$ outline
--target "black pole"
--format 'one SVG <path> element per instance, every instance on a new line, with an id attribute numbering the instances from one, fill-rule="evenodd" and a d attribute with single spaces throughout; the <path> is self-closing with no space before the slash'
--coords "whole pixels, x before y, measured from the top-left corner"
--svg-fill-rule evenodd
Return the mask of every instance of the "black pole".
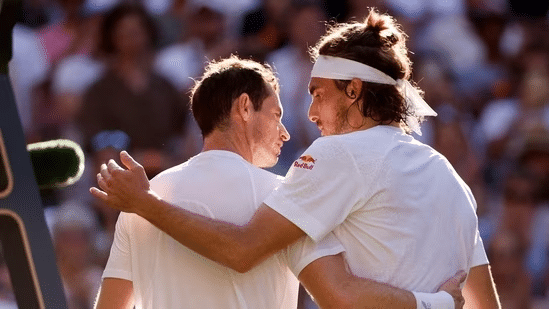
<path id="1" fill-rule="evenodd" d="M 0 13 L 0 155 L 0 201 L 0 244 L 12 281 L 15 297 L 19 308 L 55 308 L 66 309 L 67 305 L 61 280 L 58 270 L 52 241 L 46 224 L 40 195 L 32 167 L 8 74 L 8 64 L 12 57 L 12 50 L 13 28 L 22 9 L 22 0 L 1 0 Z"/>

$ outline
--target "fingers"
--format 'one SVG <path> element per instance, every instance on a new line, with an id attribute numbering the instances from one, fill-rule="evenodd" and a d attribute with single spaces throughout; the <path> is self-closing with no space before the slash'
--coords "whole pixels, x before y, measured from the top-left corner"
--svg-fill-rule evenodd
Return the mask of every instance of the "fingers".
<path id="1" fill-rule="evenodd" d="M 121 151 L 120 154 L 120 159 L 123 164 L 130 170 L 132 170 L 136 168 L 142 168 L 141 164 L 140 164 L 136 161 L 125 151 Z"/>
<path id="2" fill-rule="evenodd" d="M 460 270 L 450 279 L 449 278 L 449 283 L 459 287 L 463 283 L 465 282 L 467 275 L 466 271 Z"/>
<path id="3" fill-rule="evenodd" d="M 455 275 L 442 284 L 441 288 L 445 287 L 446 286 L 458 286 L 466 280 L 467 274 L 465 271 L 461 270 L 459 270 Z"/>
<path id="4" fill-rule="evenodd" d="M 105 183 L 106 184 L 108 184 L 111 179 L 111 175 L 107 165 L 105 164 L 101 164 L 100 169 L 100 171 L 98 175 L 98 182 L 99 180 L 99 176 L 101 176 L 101 177 Z"/>
<path id="5" fill-rule="evenodd" d="M 97 188 L 93 187 L 90 188 L 90 193 L 95 197 L 103 201 L 103 202 L 107 202 L 108 198 L 108 194 L 102 191 Z"/>
<path id="6" fill-rule="evenodd" d="M 97 177 L 97 182 L 99 187 L 106 192 L 108 192 L 109 188 L 108 184 L 107 183 L 100 172 L 99 174 L 98 172 Z"/>
<path id="7" fill-rule="evenodd" d="M 465 271 L 461 270 L 456 274 L 457 279 L 460 284 L 464 283 L 467 277 L 467 273 Z"/>
<path id="8" fill-rule="evenodd" d="M 110 159 L 107 164 L 108 171 L 111 173 L 116 172 L 114 171 L 125 170 L 117 164 L 113 159 Z"/>

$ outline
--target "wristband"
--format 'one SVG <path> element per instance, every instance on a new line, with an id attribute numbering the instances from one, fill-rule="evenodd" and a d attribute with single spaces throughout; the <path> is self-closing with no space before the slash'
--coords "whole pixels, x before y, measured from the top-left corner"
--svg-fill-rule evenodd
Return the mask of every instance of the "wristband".
<path id="1" fill-rule="evenodd" d="M 448 293 L 444 291 L 441 291 L 436 293 L 431 293 L 411 292 L 415 295 L 417 305 L 417 309 L 455 309 L 455 303 L 453 297 Z"/>

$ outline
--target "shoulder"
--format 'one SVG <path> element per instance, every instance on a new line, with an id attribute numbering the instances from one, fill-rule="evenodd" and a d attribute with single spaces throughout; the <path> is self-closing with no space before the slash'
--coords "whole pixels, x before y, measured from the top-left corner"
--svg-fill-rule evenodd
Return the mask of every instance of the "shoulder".
<path id="1" fill-rule="evenodd" d="M 332 136 L 318 137 L 310 146 L 307 150 L 318 151 L 328 151 L 344 147 L 343 145 L 344 143 L 342 136 L 343 135 L 336 135 Z"/>
<path id="2" fill-rule="evenodd" d="M 186 166 L 186 162 L 181 164 L 177 165 L 167 169 L 161 172 L 155 176 L 150 180 L 151 187 L 153 186 L 157 186 L 165 184 L 172 183 L 174 180 L 183 175 L 184 171 L 184 167 Z"/>
<path id="3" fill-rule="evenodd" d="M 308 159 L 307 156 L 312 156 L 316 158 L 331 159 L 329 160 L 342 159 L 347 160 L 351 153 L 350 149 L 353 145 L 353 142 L 348 134 L 338 135 L 321 137 L 315 140 L 307 150 L 302 154 L 304 155 L 298 159 Z"/>
<path id="4" fill-rule="evenodd" d="M 392 127 L 376 127 L 367 130 L 354 132 L 346 134 L 323 137 L 317 139 L 306 151 L 303 155 L 311 155 L 315 160 L 318 159 L 332 162 L 338 166 L 345 165 L 354 166 L 381 166 L 388 156 L 396 150 L 403 151 L 410 145 L 414 143 L 414 138 Z"/>
<path id="5" fill-rule="evenodd" d="M 342 166 L 350 167 L 353 166 L 354 159 L 345 142 L 341 136 L 329 136 L 325 137 L 321 137 L 314 141 L 294 162 L 290 171 L 296 172 L 297 171 L 314 171 L 311 176 L 321 173 L 326 173 L 328 170 L 333 171 L 342 171 Z"/>
<path id="6" fill-rule="evenodd" d="M 278 186 L 280 183 L 284 178 L 284 177 L 271 172 L 251 165 L 250 169 L 252 176 L 253 177 L 263 182 L 268 183 L 275 184 L 273 185 Z"/>

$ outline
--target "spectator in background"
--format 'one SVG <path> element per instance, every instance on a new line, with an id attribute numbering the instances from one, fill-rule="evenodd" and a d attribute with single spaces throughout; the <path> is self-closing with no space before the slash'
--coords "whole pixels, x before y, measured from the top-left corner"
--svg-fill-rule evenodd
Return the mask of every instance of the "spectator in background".
<path id="1" fill-rule="evenodd" d="M 69 201 L 61 205 L 55 211 L 52 231 L 55 250 L 57 257 L 59 271 L 64 285 L 67 302 L 69 309 L 91 309 L 101 282 L 102 269 L 105 265 L 94 260 L 94 243 L 97 227 L 95 214 L 84 205 L 74 201 Z"/>
<path id="2" fill-rule="evenodd" d="M 22 53 L 33 68 L 26 71 L 32 72 L 41 68 L 43 61 L 47 69 L 42 75 L 38 82 L 29 87 L 26 96 L 30 96 L 32 108 L 32 125 L 27 133 L 30 142 L 59 138 L 67 138 L 80 143 L 81 139 L 75 123 L 75 116 L 81 105 L 81 96 L 85 89 L 98 78 L 102 70 L 101 65 L 95 58 L 97 49 L 99 28 L 103 14 L 110 6 L 106 4 L 102 6 L 97 6 L 97 0 L 88 0 L 88 2 L 73 0 L 61 0 L 63 17 L 60 21 L 51 23 L 37 31 L 40 55 L 44 58 L 32 60 L 32 51 Z M 30 73 L 22 73 L 26 75 Z"/>
<path id="3" fill-rule="evenodd" d="M 57 116 L 60 120 L 60 133 L 61 137 L 70 139 L 79 143 L 84 143 L 76 124 L 76 117 L 82 105 L 83 96 L 86 90 L 101 77 L 105 68 L 105 64 L 101 61 L 98 48 L 99 47 L 100 31 L 104 15 L 116 5 L 119 0 L 87 0 L 81 7 L 82 14 L 85 18 L 82 27 L 85 27 L 86 35 L 89 46 L 84 52 L 78 52 L 69 50 L 65 51 L 64 56 L 53 66 L 50 74 L 52 99 L 55 106 Z"/>
<path id="4" fill-rule="evenodd" d="M 506 178 L 501 209 L 501 217 L 498 226 L 498 233 L 502 232 L 510 231 L 517 236 L 519 243 L 527 248 L 531 241 L 531 227 L 537 202 L 536 197 L 536 183 L 531 173 L 521 169 L 516 169 Z"/>
<path id="5" fill-rule="evenodd" d="M 109 149 L 126 146 L 142 159 L 148 174 L 152 176 L 161 170 L 180 160 L 176 148 L 180 141 L 185 118 L 185 107 L 178 92 L 168 81 L 154 73 L 152 66 L 156 34 L 152 20 L 141 6 L 124 4 L 115 8 L 106 15 L 102 26 L 100 51 L 103 55 L 106 67 L 103 77 L 91 86 L 84 95 L 82 108 L 78 113 L 77 119 L 83 138 L 85 147 L 99 163 L 109 158 Z"/>
<path id="6" fill-rule="evenodd" d="M 90 86 L 83 95 L 81 108 L 75 112 L 78 129 L 82 137 L 82 144 L 90 160 L 87 175 L 94 178 L 101 163 L 116 156 L 117 152 L 122 149 L 132 149 L 136 155 L 142 159 L 147 172 L 151 176 L 181 160 L 180 148 L 185 121 L 186 109 L 180 95 L 172 84 L 153 71 L 153 62 L 156 34 L 152 19 L 140 5 L 123 4 L 113 9 L 105 15 L 101 29 L 99 54 L 104 63 L 102 77 Z M 93 206 L 98 213 L 103 228 L 112 236 L 118 213 L 94 201 Z"/>
<path id="7" fill-rule="evenodd" d="M 503 200 L 497 232 L 489 243 L 494 246 L 507 246 L 509 252 L 513 252 L 512 260 L 521 260 L 511 265 L 505 265 L 511 259 L 510 255 L 499 255 L 493 258 L 501 265 L 501 273 L 507 275 L 504 289 L 508 289 L 508 301 L 517 304 L 528 304 L 532 301 L 543 299 L 546 288 L 545 283 L 545 278 L 548 266 L 549 242 L 549 235 L 546 230 L 549 225 L 549 211 L 546 194 L 547 188 L 543 175 L 549 171 L 549 135 L 542 135 L 530 134 L 517 158 L 515 169 L 506 177 L 503 193 Z M 508 243 L 495 244 L 499 241 Z M 510 238 L 507 234 L 511 234 L 514 239 Z M 511 275 L 520 277 L 513 279 Z M 537 170 L 542 165 L 543 169 Z M 514 308 L 510 304 L 508 308 Z"/>
<path id="8" fill-rule="evenodd" d="M 50 63 L 54 64 L 65 56 L 76 53 L 89 53 L 93 48 L 95 43 L 93 39 L 94 35 L 93 28 L 88 22 L 94 23 L 94 20 L 85 18 L 82 13 L 83 9 L 84 0 L 58 0 L 61 10 L 61 19 L 53 21 L 39 29 L 38 34 L 41 43 L 44 48 L 47 58 Z"/>
<path id="9" fill-rule="evenodd" d="M 154 66 L 157 72 L 166 78 L 174 84 L 180 92 L 186 96 L 188 91 L 193 84 L 193 78 L 198 78 L 202 74 L 203 68 L 208 59 L 214 59 L 224 56 L 228 56 L 236 47 L 236 43 L 228 43 L 224 36 L 225 32 L 225 15 L 216 6 L 212 4 L 213 0 L 204 1 L 196 0 L 187 0 L 184 10 L 179 11 L 180 17 L 183 22 L 182 26 L 184 30 L 183 34 L 177 42 L 160 50 L 154 61 Z"/>
<path id="10" fill-rule="evenodd" d="M 186 0 L 183 7 L 179 8 L 177 13 L 182 23 L 183 28 L 178 41 L 160 50 L 154 62 L 154 69 L 175 86 L 188 106 L 188 93 L 193 84 L 193 79 L 201 76 L 204 66 L 208 59 L 214 59 L 227 56 L 236 50 L 237 42 L 229 39 L 225 34 L 226 17 L 214 0 Z M 182 159 L 187 159 L 199 153 L 202 148 L 202 137 L 199 129 L 193 118 L 188 114 L 188 121 L 185 128 L 185 136 L 182 148 Z"/>
<path id="11" fill-rule="evenodd" d="M 262 5 L 258 8 L 248 13 L 243 17 L 241 35 L 241 40 L 239 50 L 241 56 L 249 56 L 259 62 L 264 62 L 266 55 L 282 47 L 288 42 L 288 20 L 287 13 L 290 7 L 291 0 L 264 0 Z"/>
<path id="12" fill-rule="evenodd" d="M 186 27 L 185 22 L 187 10 L 187 2 L 190 0 L 173 0 L 169 8 L 166 13 L 155 16 L 155 20 L 158 28 L 158 47 L 161 48 L 177 43 L 182 37 L 186 35 Z"/>
<path id="13" fill-rule="evenodd" d="M 534 197 L 535 204 L 530 225 L 528 232 L 530 237 L 527 241 L 528 247 L 526 254 L 526 266 L 532 278 L 532 293 L 534 297 L 539 298 L 546 296 L 548 284 L 545 280 L 549 269 L 549 195 L 548 191 L 549 185 L 549 131 L 544 129 L 536 129 L 529 132 L 518 158 L 518 165 L 531 175 L 533 190 L 532 196 Z"/>
<path id="14" fill-rule="evenodd" d="M 521 146 L 524 142 L 527 132 L 536 127 L 549 129 L 549 49 L 543 45 L 538 45 L 525 47 L 516 65 L 520 69 L 516 79 L 516 90 L 511 91 L 511 96 L 504 98 L 498 98 L 488 103 L 482 111 L 479 123 L 484 136 L 487 150 L 487 158 L 488 186 L 498 194 L 501 190 L 503 181 L 513 165 Z"/>
<path id="15" fill-rule="evenodd" d="M 524 268 L 523 262 L 525 254 L 525 247 L 521 242 L 519 236 L 511 231 L 502 231 L 496 237 L 488 249 L 487 253 L 491 263 L 491 267 L 495 285 L 497 286 L 502 308 L 509 309 L 531 309 L 531 297 L 530 288 L 531 282 L 529 277 Z"/>
<path id="16" fill-rule="evenodd" d="M 267 62 L 274 67 L 280 80 L 280 99 L 285 113 L 283 122 L 292 137 L 284 146 L 278 164 L 271 170 L 278 174 L 284 175 L 293 162 L 320 134 L 316 125 L 307 119 L 308 111 L 311 100 L 308 90 L 308 85 L 313 64 L 309 54 L 309 48 L 315 44 L 324 32 L 325 28 L 326 12 L 322 9 L 320 1 L 312 0 L 292 0 L 288 18 L 289 30 L 289 41 L 287 45 L 267 55 Z"/>
<path id="17" fill-rule="evenodd" d="M 29 140 L 33 139 L 31 136 L 35 129 L 35 124 L 33 120 L 33 92 L 37 84 L 42 82 L 46 78 L 49 68 L 45 53 L 41 47 L 40 42 L 36 34 L 32 29 L 21 23 L 17 23 L 13 30 L 13 57 L 9 64 L 9 75 L 18 109 L 19 115 L 25 134 Z"/>

